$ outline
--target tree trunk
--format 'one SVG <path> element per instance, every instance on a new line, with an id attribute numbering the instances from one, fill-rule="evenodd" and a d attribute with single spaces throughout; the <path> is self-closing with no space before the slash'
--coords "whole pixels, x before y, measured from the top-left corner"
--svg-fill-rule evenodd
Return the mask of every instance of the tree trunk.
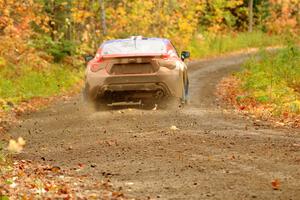
<path id="1" fill-rule="evenodd" d="M 249 32 L 251 32 L 253 31 L 253 0 L 249 0 L 249 30 L 248 28 Z"/>
<path id="2" fill-rule="evenodd" d="M 107 33 L 106 19 L 106 15 L 105 10 L 104 0 L 99 0 L 99 4 L 101 9 L 101 23 L 103 31 L 103 35 L 106 35 Z"/>

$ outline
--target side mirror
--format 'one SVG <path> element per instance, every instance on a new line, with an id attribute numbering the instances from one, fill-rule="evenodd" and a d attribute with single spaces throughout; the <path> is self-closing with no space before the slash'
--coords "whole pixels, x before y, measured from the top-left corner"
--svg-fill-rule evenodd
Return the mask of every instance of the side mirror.
<path id="1" fill-rule="evenodd" d="M 90 55 L 86 55 L 85 57 L 84 55 L 85 62 L 87 63 L 93 59 L 94 59 L 94 56 Z"/>
<path id="2" fill-rule="evenodd" d="M 188 51 L 182 51 L 181 56 L 182 61 L 183 61 L 188 58 L 190 57 L 190 52 Z"/>

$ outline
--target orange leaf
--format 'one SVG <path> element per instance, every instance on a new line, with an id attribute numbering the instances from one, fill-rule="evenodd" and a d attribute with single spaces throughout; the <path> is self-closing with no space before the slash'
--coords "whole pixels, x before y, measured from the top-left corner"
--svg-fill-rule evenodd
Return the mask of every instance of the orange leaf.
<path id="1" fill-rule="evenodd" d="M 271 183 L 272 184 L 272 188 L 275 190 L 279 190 L 280 186 L 280 181 L 278 179 L 274 179 Z"/>

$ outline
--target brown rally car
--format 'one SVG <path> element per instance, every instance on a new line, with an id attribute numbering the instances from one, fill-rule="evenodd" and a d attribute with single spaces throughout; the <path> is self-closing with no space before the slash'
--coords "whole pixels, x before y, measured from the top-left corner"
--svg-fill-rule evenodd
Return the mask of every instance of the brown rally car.
<path id="1" fill-rule="evenodd" d="M 91 56 L 84 57 L 88 63 L 85 74 L 85 81 L 84 96 L 86 100 L 96 103 L 102 103 L 110 106 L 128 104 L 136 105 L 145 103 L 149 100 L 152 102 L 158 102 L 163 99 L 176 98 L 183 104 L 187 101 L 189 82 L 188 83 L 187 67 L 183 60 L 190 56 L 189 52 L 185 51 L 179 56 L 175 48 L 169 40 L 162 38 L 146 38 L 139 36 L 134 36 L 127 39 L 112 40 L 104 42 L 99 48 L 95 57 Z"/>

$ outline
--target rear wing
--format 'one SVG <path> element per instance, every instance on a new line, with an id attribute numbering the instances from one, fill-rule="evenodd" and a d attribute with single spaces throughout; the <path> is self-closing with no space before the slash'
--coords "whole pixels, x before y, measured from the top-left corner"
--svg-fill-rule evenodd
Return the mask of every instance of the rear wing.
<path id="1" fill-rule="evenodd" d="M 109 58 L 124 58 L 139 57 L 162 57 L 165 55 L 163 54 L 156 53 L 148 54 L 150 53 L 145 54 L 141 53 L 139 54 L 118 54 L 104 55 L 100 56 L 104 59 Z"/>

